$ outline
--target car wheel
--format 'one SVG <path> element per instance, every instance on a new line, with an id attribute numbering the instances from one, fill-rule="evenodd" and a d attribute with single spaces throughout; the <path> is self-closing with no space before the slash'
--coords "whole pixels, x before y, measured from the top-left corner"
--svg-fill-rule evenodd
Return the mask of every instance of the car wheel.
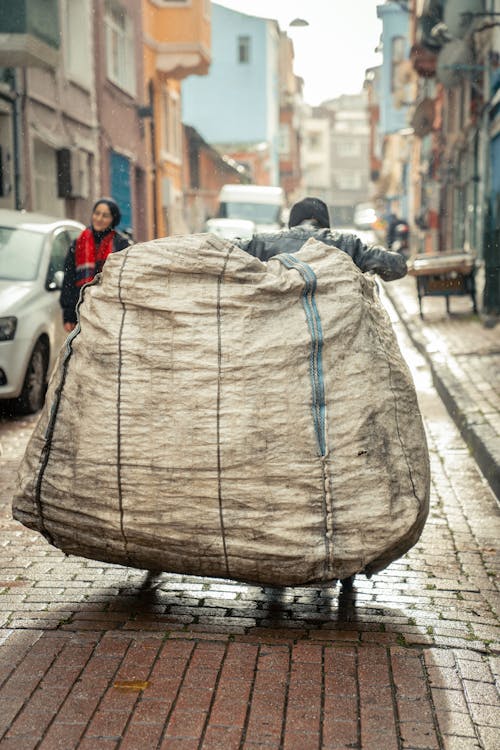
<path id="1" fill-rule="evenodd" d="M 38 341 L 32 353 L 27 369 L 21 393 L 17 400 L 17 410 L 19 414 L 30 414 L 36 412 L 41 409 L 44 403 L 46 386 L 46 379 L 48 364 L 48 354 L 47 347 L 40 341 Z"/>

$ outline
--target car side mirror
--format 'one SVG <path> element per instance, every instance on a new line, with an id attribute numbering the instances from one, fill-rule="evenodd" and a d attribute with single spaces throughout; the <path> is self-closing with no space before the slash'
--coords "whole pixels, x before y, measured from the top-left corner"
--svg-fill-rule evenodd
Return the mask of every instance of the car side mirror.
<path id="1" fill-rule="evenodd" d="M 55 272 L 53 278 L 48 285 L 48 289 L 52 291 L 62 289 L 64 278 L 64 271 L 59 270 Z"/>

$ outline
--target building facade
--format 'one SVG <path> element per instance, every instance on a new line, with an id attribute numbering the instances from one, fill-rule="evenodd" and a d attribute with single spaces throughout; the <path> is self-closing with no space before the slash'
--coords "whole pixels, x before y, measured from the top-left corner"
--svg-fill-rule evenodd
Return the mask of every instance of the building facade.
<path id="1" fill-rule="evenodd" d="M 382 213 L 386 216 L 393 214 L 406 218 L 409 213 L 408 199 L 410 178 L 409 159 L 409 142 L 408 109 L 411 103 L 411 96 L 408 75 L 408 58 L 410 46 L 409 33 L 409 12 L 403 3 L 388 2 L 377 7 L 377 14 L 382 22 L 382 32 L 381 43 L 383 58 L 377 77 L 378 95 L 378 127 L 380 159 L 380 170 L 374 192 L 378 199 L 383 204 Z"/>
<path id="2" fill-rule="evenodd" d="M 356 205 L 369 201 L 370 192 L 369 140 L 370 134 L 367 110 L 368 103 L 366 92 L 355 95 L 344 95 L 324 103 L 323 107 L 330 115 L 330 191 L 329 202 L 331 217 L 336 225 L 352 225 Z"/>
<path id="3" fill-rule="evenodd" d="M 33 210 L 89 222 L 92 205 L 102 194 L 115 198 L 122 211 L 121 228 L 129 230 L 136 241 L 202 229 L 206 218 L 214 214 L 219 187 L 226 182 L 256 182 L 262 184 L 283 184 L 290 201 L 301 192 L 302 81 L 293 74 L 293 44 L 275 20 L 239 14 L 205 0 L 18 0 L 14 14 L 10 0 L 0 0 L 0 207 Z M 184 90 L 188 93 L 184 121 L 182 115 Z"/>
<path id="4" fill-rule="evenodd" d="M 377 8 L 384 25 L 382 80 L 378 94 L 380 104 L 379 141 L 382 145 L 380 172 L 374 182 L 374 190 L 384 198 L 385 205 L 407 213 L 411 228 L 413 253 L 471 252 L 477 256 L 479 264 L 478 282 L 483 313 L 498 315 L 500 311 L 500 57 L 500 0 L 415 0 L 415 2 L 387 2 Z M 392 118 L 387 106 L 399 108 L 400 116 L 405 115 L 405 123 Z M 393 81 L 392 104 L 388 104 L 388 81 Z M 409 51 L 402 56 L 394 51 L 398 44 Z M 397 37 L 406 33 L 406 42 L 397 42 Z M 396 16 L 399 20 L 399 33 L 395 24 Z"/>
<path id="5" fill-rule="evenodd" d="M 330 121 L 327 114 L 315 108 L 309 107 L 306 112 L 303 124 L 303 131 L 301 161 L 302 166 L 304 193 L 322 199 L 328 206 L 330 199 Z"/>
<path id="6" fill-rule="evenodd" d="M 183 138 L 181 92 L 181 82 L 191 76 L 195 79 L 208 73 L 211 57 L 211 3 L 207 0 L 196 0 L 168 2 L 161 0 L 142 0 L 144 31 L 144 119 L 149 150 L 148 194 L 149 216 L 148 224 L 150 236 L 184 233 L 190 229 L 184 199 L 183 166 Z"/>
<path id="7" fill-rule="evenodd" d="M 303 80 L 294 73 L 294 50 L 292 41 L 285 32 L 280 31 L 280 55 L 279 64 L 280 96 L 279 149 L 279 182 L 285 193 L 287 202 L 290 206 L 301 197 L 303 190 L 301 155 L 302 138 L 305 112 L 305 108 L 303 100 Z"/>
<path id="8" fill-rule="evenodd" d="M 202 79 L 191 77 L 182 83 L 182 110 L 184 123 L 195 128 L 205 140 L 213 145 L 222 153 L 244 163 L 252 174 L 252 181 L 264 184 L 279 184 L 280 85 L 279 74 L 280 32 L 276 21 L 243 14 L 212 3 L 212 62 L 208 75 Z"/>
<path id="9" fill-rule="evenodd" d="M 183 166 L 183 188 L 185 221 L 190 232 L 200 232 L 205 230 L 205 220 L 216 216 L 218 211 L 218 198 L 221 187 L 225 184 L 231 184 L 248 182 L 247 172 L 240 164 L 231 159 L 222 157 L 216 149 L 205 141 L 195 129 L 189 126 L 183 126 L 183 141 L 184 145 Z"/>
<path id="10" fill-rule="evenodd" d="M 93 196 L 99 191 L 98 123 L 91 5 L 88 0 L 47 0 L 42 5 L 21 0 L 13 14 L 12 3 L 2 0 L 0 4 L 0 64 L 4 66 L 0 72 L 0 146 L 1 152 L 0 207 L 31 210 L 88 221 Z"/>
<path id="11" fill-rule="evenodd" d="M 142 6 L 134 0 L 94 0 L 92 11 L 94 38 L 94 59 L 96 103 L 98 124 L 98 149 L 96 157 L 98 161 L 96 172 L 99 176 L 100 192 L 111 196 L 117 201 L 122 213 L 122 227 L 129 230 L 137 241 L 149 237 L 146 210 L 147 201 L 146 178 L 148 159 L 144 126 L 138 110 L 144 100 L 144 79 L 142 45 Z"/>

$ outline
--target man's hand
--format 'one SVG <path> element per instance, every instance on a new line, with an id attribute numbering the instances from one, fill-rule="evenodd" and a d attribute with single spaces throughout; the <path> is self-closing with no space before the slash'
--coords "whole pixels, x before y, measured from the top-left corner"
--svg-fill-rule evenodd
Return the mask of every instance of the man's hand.
<path id="1" fill-rule="evenodd" d="M 69 333 L 70 332 L 74 330 L 76 326 L 76 323 L 69 322 L 65 322 L 64 325 L 64 330 Z"/>

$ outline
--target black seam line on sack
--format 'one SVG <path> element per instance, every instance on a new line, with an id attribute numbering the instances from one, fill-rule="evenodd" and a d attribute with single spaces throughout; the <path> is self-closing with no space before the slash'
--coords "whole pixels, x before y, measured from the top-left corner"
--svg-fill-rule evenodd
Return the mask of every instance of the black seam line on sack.
<path id="1" fill-rule="evenodd" d="M 223 512 L 222 487 L 222 464 L 220 434 L 221 423 L 220 416 L 221 396 L 222 342 L 222 321 L 221 292 L 224 276 L 230 255 L 234 248 L 231 247 L 225 257 L 222 270 L 217 279 L 217 308 L 216 312 L 217 320 L 217 398 L 216 427 L 217 449 L 217 470 L 218 492 L 219 517 L 226 573 L 227 577 L 230 577 L 230 573 L 227 549 Z"/>
<path id="2" fill-rule="evenodd" d="M 126 307 L 122 295 L 122 286 L 121 284 L 124 267 L 127 261 L 130 248 L 126 248 L 122 253 L 123 261 L 120 268 L 118 279 L 118 298 L 122 308 L 122 315 L 118 337 L 118 361 L 117 384 L 117 401 L 116 405 L 117 419 L 117 482 L 118 504 L 120 519 L 120 530 L 124 543 L 126 559 L 129 565 L 131 564 L 130 555 L 128 547 L 128 540 L 125 531 L 124 521 L 121 461 L 121 412 L 120 408 L 121 402 L 122 374 L 122 341 L 126 312 Z"/>
<path id="3" fill-rule="evenodd" d="M 73 352 L 72 347 L 72 343 L 75 338 L 81 331 L 79 313 L 79 309 L 83 301 L 86 288 L 100 282 L 100 278 L 96 278 L 80 289 L 79 301 L 76 308 L 77 316 L 77 324 L 75 328 L 68 336 L 65 342 L 65 353 L 61 363 L 61 379 L 54 393 L 54 398 L 51 407 L 49 419 L 44 435 L 44 443 L 41 453 L 39 471 L 36 482 L 34 499 L 38 514 L 38 530 L 50 544 L 54 545 L 54 539 L 48 530 L 45 523 L 41 493 L 43 478 L 49 462 L 56 422 L 63 390 L 65 383 L 69 361 Z"/>

